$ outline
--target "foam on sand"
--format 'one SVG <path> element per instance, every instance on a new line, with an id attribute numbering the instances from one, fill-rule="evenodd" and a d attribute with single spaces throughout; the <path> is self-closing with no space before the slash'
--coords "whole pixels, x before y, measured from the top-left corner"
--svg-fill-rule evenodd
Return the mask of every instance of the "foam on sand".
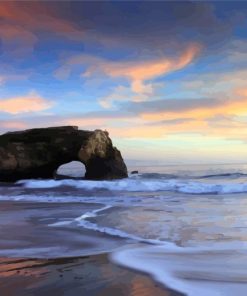
<path id="1" fill-rule="evenodd" d="M 164 285 L 181 292 L 189 296 L 223 296 L 245 296 L 247 289 L 247 277 L 246 272 L 247 250 L 223 249 L 219 250 L 194 248 L 183 248 L 170 244 L 169 245 L 143 246 L 138 245 L 124 248 L 117 250 L 110 255 L 111 259 L 116 263 L 123 266 L 149 274 L 157 281 Z"/>

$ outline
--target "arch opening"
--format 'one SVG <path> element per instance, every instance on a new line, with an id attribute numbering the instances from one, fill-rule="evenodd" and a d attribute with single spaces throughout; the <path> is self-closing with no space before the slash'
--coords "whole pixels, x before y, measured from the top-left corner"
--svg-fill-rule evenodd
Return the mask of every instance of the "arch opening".
<path id="1" fill-rule="evenodd" d="M 80 179 L 85 178 L 86 168 L 84 164 L 82 162 L 78 161 L 71 161 L 71 162 L 60 165 L 57 169 L 55 173 L 55 178 L 58 179 L 63 179 L 67 178 L 74 179 Z"/>

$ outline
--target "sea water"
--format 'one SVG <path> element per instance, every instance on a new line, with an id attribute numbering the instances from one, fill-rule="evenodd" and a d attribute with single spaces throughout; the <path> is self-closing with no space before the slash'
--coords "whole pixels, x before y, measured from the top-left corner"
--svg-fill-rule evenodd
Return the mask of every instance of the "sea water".
<path id="1" fill-rule="evenodd" d="M 173 166 L 139 167 L 139 174 L 131 175 L 126 179 L 112 181 L 62 180 L 23 180 L 0 187 L 0 201 L 8 200 L 20 202 L 67 204 L 77 203 L 85 206 L 85 210 L 78 214 L 78 210 L 70 213 L 69 217 L 61 217 L 55 220 L 49 219 L 45 222 L 52 232 L 62 228 L 85 229 L 105 235 L 100 239 L 105 242 L 114 238 L 121 239 L 121 243 L 111 245 L 103 244 L 108 247 L 104 251 L 108 251 L 113 262 L 132 269 L 147 273 L 160 283 L 191 296 L 242 295 L 247 295 L 247 165 L 194 165 L 192 166 Z M 69 256 L 70 249 L 66 247 L 65 255 Z M 83 250 L 78 249 L 79 254 L 84 255 Z"/>

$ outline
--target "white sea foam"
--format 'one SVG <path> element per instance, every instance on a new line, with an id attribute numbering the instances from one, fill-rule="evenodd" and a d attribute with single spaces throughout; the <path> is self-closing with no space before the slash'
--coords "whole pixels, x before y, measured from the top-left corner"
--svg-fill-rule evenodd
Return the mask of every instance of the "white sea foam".
<path id="1" fill-rule="evenodd" d="M 67 186 L 79 189 L 89 190 L 95 190 L 100 189 L 112 191 L 146 192 L 163 191 L 179 192 L 189 194 L 219 194 L 242 193 L 247 192 L 247 182 L 236 182 L 228 183 L 230 182 L 209 183 L 201 181 L 192 181 L 172 179 L 168 180 L 142 179 L 125 179 L 114 181 L 104 181 L 72 180 L 26 180 L 18 181 L 17 183 L 22 185 L 26 188 L 40 189 L 45 188 L 56 188 L 64 186 Z"/>
<path id="2" fill-rule="evenodd" d="M 155 239 L 146 239 L 137 235 L 128 233 L 127 232 L 109 227 L 105 227 L 89 221 L 90 218 L 96 217 L 105 211 L 112 208 L 109 204 L 98 209 L 90 211 L 75 219 L 71 223 L 76 223 L 82 227 L 103 233 L 113 236 L 134 240 L 139 245 L 133 245 L 122 248 L 113 252 L 110 256 L 115 263 L 150 274 L 155 280 L 173 289 L 177 290 L 190 296 L 222 296 L 235 296 L 236 294 L 242 296 L 246 296 L 247 283 L 246 266 L 247 258 L 246 243 L 238 244 L 231 242 L 229 244 L 221 243 L 216 244 L 212 247 L 180 247 L 171 242 L 166 242 Z M 59 226 L 62 224 L 56 223 L 51 226 Z"/>
<path id="3" fill-rule="evenodd" d="M 114 206 L 108 205 L 98 209 L 87 212 L 82 215 L 81 216 L 69 221 L 61 221 L 48 225 L 52 227 L 68 225 L 74 223 L 87 229 L 93 230 L 99 232 L 108 234 L 108 235 L 122 238 L 134 240 L 134 241 L 146 243 L 151 244 L 169 244 L 169 243 L 158 241 L 160 240 L 150 239 L 146 239 L 133 234 L 131 234 L 121 230 L 108 227 L 100 226 L 95 223 L 91 222 L 87 220 L 88 218 L 97 217 L 98 214 L 113 207 Z"/>
<path id="4" fill-rule="evenodd" d="M 60 217 L 58 222 L 50 225 L 55 232 L 57 227 L 81 227 L 105 234 L 99 236 L 107 241 L 111 236 L 120 238 L 116 242 L 122 245 L 129 243 L 124 249 L 119 249 L 112 254 L 112 260 L 121 265 L 147 273 L 163 284 L 191 296 L 245 296 L 247 292 L 247 278 L 246 274 L 247 258 L 246 210 L 247 202 L 246 194 L 232 195 L 227 193 L 238 193 L 247 192 L 247 181 L 246 174 L 234 173 L 213 174 L 209 171 L 193 177 L 187 175 L 184 177 L 175 173 L 169 175 L 152 174 L 134 175 L 127 179 L 112 181 L 62 180 L 23 180 L 18 182 L 21 186 L 2 188 L 0 196 L 0 200 L 9 200 L 68 203 L 72 202 L 93 203 L 98 204 L 97 209 L 85 213 L 79 217 Z M 69 254 L 68 250 L 60 250 Z M 221 194 L 217 196 L 212 194 Z"/>
<path id="5" fill-rule="evenodd" d="M 146 239 L 138 235 L 129 233 L 125 231 L 111 227 L 105 227 L 90 221 L 90 218 L 95 218 L 103 212 L 113 207 L 109 205 L 97 209 L 86 213 L 70 222 L 86 228 L 113 236 L 129 239 L 139 243 L 126 246 L 110 254 L 111 260 L 120 265 L 150 274 L 155 280 L 175 290 L 182 292 L 189 296 L 223 296 L 233 296 L 237 295 L 242 296 L 246 296 L 247 286 L 247 277 L 246 273 L 247 253 L 246 249 L 247 243 L 234 241 L 224 242 L 215 242 L 209 247 L 180 247 L 171 242 L 165 242 L 158 239 Z M 51 226 L 61 226 L 59 222 Z"/>
<path id="6" fill-rule="evenodd" d="M 233 296 L 237 295 L 242 296 L 246 296 L 247 286 L 247 278 L 246 271 L 247 253 L 244 249 L 239 252 L 236 249 L 216 251 L 211 249 L 181 248 L 174 245 L 146 246 L 132 246 L 115 251 L 110 255 L 111 259 L 116 263 L 126 267 L 141 271 L 149 274 L 157 281 L 173 289 L 184 293 L 189 296 Z"/>
<path id="7" fill-rule="evenodd" d="M 91 196 L 87 196 L 65 195 L 60 195 L 58 196 L 50 194 L 43 194 L 33 193 L 31 194 L 6 195 L 0 195 L 0 201 L 18 201 L 46 203 L 89 203 L 98 204 L 103 205 L 101 204 L 122 205 L 127 205 L 125 206 L 132 205 L 130 206 L 140 205 L 143 199 L 137 196 L 129 196 L 126 198 L 119 198 L 119 196 L 96 196 L 98 195 Z M 150 200 L 150 204 L 154 201 Z"/>

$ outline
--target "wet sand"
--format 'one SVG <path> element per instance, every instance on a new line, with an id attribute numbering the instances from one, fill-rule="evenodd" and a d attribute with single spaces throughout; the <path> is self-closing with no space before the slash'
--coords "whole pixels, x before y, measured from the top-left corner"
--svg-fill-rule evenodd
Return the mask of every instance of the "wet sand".
<path id="1" fill-rule="evenodd" d="M 71 203 L 67 204 L 61 203 L 39 203 L 16 201 L 0 201 L 0 296 L 7 296 L 75 296 L 79 295 L 92 296 L 174 296 L 181 295 L 156 284 L 150 277 L 118 266 L 109 261 L 108 256 L 112 250 L 127 243 L 126 240 L 72 225 L 64 227 L 49 227 L 50 223 L 73 219 L 81 214 L 101 206 L 93 204 Z"/>
<path id="2" fill-rule="evenodd" d="M 119 238 L 112 237 L 106 234 L 86 229 L 73 224 L 56 227 L 51 227 L 48 225 L 65 221 L 71 221 L 75 218 L 87 212 L 101 207 L 101 205 L 76 203 L 38 203 L 18 201 L 0 201 L 0 257 L 14 257 L 21 258 L 25 257 L 34 258 L 53 258 L 69 256 L 70 257 L 76 257 L 95 254 L 104 253 L 109 251 L 124 244 L 124 240 Z"/>
<path id="3" fill-rule="evenodd" d="M 131 271 L 117 266 L 109 261 L 107 254 L 103 254 L 93 256 L 74 258 L 65 258 L 34 260 L 36 259 L 6 258 L 0 258 L 0 295 L 9 296 L 62 296 L 74 296 L 78 295 L 93 296 L 179 296 L 180 294 L 164 288 L 152 281 L 148 276 Z"/>

